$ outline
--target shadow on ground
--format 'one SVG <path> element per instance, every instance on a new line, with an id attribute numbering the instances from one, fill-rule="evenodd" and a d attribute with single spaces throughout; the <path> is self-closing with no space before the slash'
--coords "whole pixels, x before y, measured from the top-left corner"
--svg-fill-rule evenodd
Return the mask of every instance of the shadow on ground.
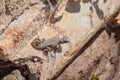
<path id="1" fill-rule="evenodd" d="M 116 43 L 117 42 L 120 40 L 120 24 L 119 24 L 115 21 L 111 22 L 113 23 L 107 25 L 106 31 L 110 37 L 114 37 Z"/>

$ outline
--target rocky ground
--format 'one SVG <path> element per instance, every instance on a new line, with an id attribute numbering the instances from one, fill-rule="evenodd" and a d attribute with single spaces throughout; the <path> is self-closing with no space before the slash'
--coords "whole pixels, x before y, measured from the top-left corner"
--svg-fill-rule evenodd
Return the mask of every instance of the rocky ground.
<path id="1" fill-rule="evenodd" d="M 115 43 L 115 39 L 109 36 L 106 32 L 107 31 L 103 31 L 97 39 L 81 54 L 83 55 L 81 55 L 75 59 L 75 61 L 71 64 L 69 66 L 57 79 L 58 80 L 98 80 L 97 78 L 99 78 L 99 80 L 116 80 L 120 80 L 120 41 L 116 42 Z"/>
<path id="2" fill-rule="evenodd" d="M 86 0 L 64 0 L 66 1 L 58 0 L 0 0 L 0 62 L 0 80 L 3 75 L 2 73 L 5 72 L 6 74 L 10 72 L 10 74 L 4 77 L 2 80 L 59 80 L 119 80 L 120 78 L 120 40 L 119 42 L 120 36 L 120 16 L 116 17 L 118 23 L 115 25 L 116 21 L 110 22 L 110 26 L 108 29 L 104 30 L 102 23 L 105 27 L 105 23 L 109 23 L 107 21 L 116 11 L 120 7 L 119 1 L 98 0 L 94 1 Z M 70 42 L 64 44 L 60 44 L 63 51 L 54 53 L 54 50 L 49 54 L 43 54 L 43 50 L 37 50 L 36 43 L 32 43 L 36 39 L 40 39 L 44 41 L 49 41 L 45 45 L 51 43 L 50 46 L 52 45 L 55 48 L 61 47 L 57 44 L 61 39 L 66 39 L 66 36 Z M 35 60 L 32 60 L 31 56 L 35 56 Z M 22 64 L 18 64 L 20 60 Z M 70 62 L 69 66 L 65 66 Z M 53 38 L 57 36 L 54 41 Z M 53 39 L 50 42 L 49 39 Z M 71 59 L 75 57 L 75 60 Z M 54 46 L 54 44 L 57 45 L 58 46 Z M 48 47 L 47 45 L 47 49 L 49 49 Z"/>

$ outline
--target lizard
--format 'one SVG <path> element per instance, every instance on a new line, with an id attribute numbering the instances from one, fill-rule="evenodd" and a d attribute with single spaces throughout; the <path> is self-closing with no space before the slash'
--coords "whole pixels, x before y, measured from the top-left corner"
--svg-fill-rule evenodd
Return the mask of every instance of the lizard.
<path id="1" fill-rule="evenodd" d="M 55 37 L 45 40 L 44 39 L 42 40 L 38 39 L 40 38 L 35 38 L 31 43 L 32 47 L 38 50 L 42 50 L 44 54 L 45 52 L 45 54 L 48 53 L 48 51 L 54 51 L 54 53 L 57 52 L 62 52 L 62 49 L 60 45 L 61 44 L 69 42 L 68 38 L 66 37 L 61 38 Z"/>

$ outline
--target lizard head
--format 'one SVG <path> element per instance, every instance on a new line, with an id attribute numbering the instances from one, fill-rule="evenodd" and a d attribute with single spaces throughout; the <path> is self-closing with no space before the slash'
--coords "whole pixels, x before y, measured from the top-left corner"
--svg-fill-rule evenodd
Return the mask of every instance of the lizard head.
<path id="1" fill-rule="evenodd" d="M 33 40 L 31 44 L 33 46 L 31 47 L 36 47 L 40 45 L 41 44 L 41 40 L 38 38 L 37 38 Z"/>

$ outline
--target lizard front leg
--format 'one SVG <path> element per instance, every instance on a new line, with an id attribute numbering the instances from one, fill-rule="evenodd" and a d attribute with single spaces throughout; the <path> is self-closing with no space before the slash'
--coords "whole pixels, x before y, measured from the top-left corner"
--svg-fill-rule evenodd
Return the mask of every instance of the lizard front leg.
<path id="1" fill-rule="evenodd" d="M 47 60 L 48 63 L 49 61 L 49 56 L 52 50 L 50 47 L 48 47 L 43 50 L 43 54 L 46 56 Z"/>
<path id="2" fill-rule="evenodd" d="M 48 56 L 48 53 L 52 51 L 53 50 L 49 47 L 48 47 L 43 50 L 43 54 L 46 56 Z"/>
<path id="3" fill-rule="evenodd" d="M 60 44 L 57 44 L 56 49 L 55 48 L 54 53 L 59 52 L 59 53 L 62 52 L 62 48 Z"/>

